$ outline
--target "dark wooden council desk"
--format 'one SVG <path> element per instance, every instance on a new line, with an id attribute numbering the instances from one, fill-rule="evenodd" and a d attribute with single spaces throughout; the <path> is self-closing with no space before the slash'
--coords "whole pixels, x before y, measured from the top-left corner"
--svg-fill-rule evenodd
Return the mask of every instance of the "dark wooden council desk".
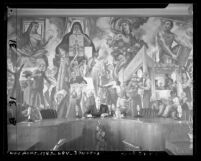
<path id="1" fill-rule="evenodd" d="M 141 150 L 150 151 L 163 151 L 167 149 L 167 142 L 173 144 L 176 142 L 182 142 L 186 143 L 190 141 L 187 135 L 188 131 L 189 131 L 188 126 L 185 122 L 179 122 L 174 120 L 161 118 L 151 119 L 146 119 L 141 118 L 140 121 L 136 119 L 112 119 L 114 118 L 95 119 L 78 119 L 70 120 L 66 119 L 60 120 L 59 119 L 53 120 L 44 120 L 37 122 L 31 123 L 25 122 L 19 123 L 15 126 L 11 125 L 8 125 L 8 150 L 26 150 L 37 143 L 38 147 L 33 150 L 50 150 L 60 139 L 64 138 L 70 142 L 74 141 L 74 146 L 69 146 L 67 150 L 96 150 L 97 141 L 96 136 L 96 129 L 99 120 L 106 134 L 105 136 L 107 144 L 110 145 L 104 150 L 113 151 L 118 150 L 122 150 L 123 145 L 122 141 L 125 141 L 136 146 L 140 146 Z M 192 150 L 191 149 L 185 154 L 192 154 Z"/>

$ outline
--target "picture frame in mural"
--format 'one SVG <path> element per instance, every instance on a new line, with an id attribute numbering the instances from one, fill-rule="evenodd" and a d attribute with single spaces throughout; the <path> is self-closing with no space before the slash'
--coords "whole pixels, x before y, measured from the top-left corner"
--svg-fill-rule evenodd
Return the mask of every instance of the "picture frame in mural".
<path id="1" fill-rule="evenodd" d="M 22 31 L 23 33 L 27 31 L 28 28 L 32 21 L 33 22 L 37 22 L 39 24 L 38 31 L 37 29 L 38 34 L 42 37 L 43 40 L 45 40 L 45 20 L 41 19 L 35 20 L 37 19 L 24 19 L 22 22 Z"/>

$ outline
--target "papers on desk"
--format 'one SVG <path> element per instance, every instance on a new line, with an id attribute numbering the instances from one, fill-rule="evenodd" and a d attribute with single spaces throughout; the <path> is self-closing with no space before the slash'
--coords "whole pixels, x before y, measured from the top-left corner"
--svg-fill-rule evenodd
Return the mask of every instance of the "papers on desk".
<path id="1" fill-rule="evenodd" d="M 92 116 L 93 115 L 89 114 L 85 116 L 88 118 L 92 118 Z"/>

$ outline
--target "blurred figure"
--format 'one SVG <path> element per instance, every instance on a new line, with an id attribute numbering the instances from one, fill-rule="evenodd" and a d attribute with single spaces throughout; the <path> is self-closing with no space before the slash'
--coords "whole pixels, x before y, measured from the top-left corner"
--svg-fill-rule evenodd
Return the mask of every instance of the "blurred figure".
<path id="1" fill-rule="evenodd" d="M 192 101 L 191 88 L 191 80 L 192 79 L 188 78 L 187 73 L 183 72 L 185 73 L 182 73 L 182 84 L 183 90 L 187 98 L 186 103 L 187 101 L 187 103 L 189 107 Z"/>
<path id="2" fill-rule="evenodd" d="M 111 114 L 112 108 L 112 104 L 113 106 L 117 104 L 117 99 L 118 97 L 116 88 L 110 88 L 108 89 L 107 102 L 108 106 L 110 114 Z"/>
<path id="3" fill-rule="evenodd" d="M 67 111 L 66 118 L 76 118 L 76 114 L 77 102 L 77 94 L 75 88 L 72 88 L 71 94 L 70 97 L 70 104 L 66 106 L 68 106 L 69 107 Z"/>
<path id="4" fill-rule="evenodd" d="M 65 90 L 62 90 L 58 91 L 55 95 L 56 108 L 57 112 L 57 117 L 60 118 L 66 118 L 67 108 L 69 108 L 68 99 L 68 94 Z"/>
<path id="5" fill-rule="evenodd" d="M 186 121 L 189 120 L 190 112 L 191 111 L 188 104 L 188 100 L 187 102 L 188 98 L 187 99 L 186 94 L 184 91 L 181 95 L 181 106 L 183 114 L 182 115 L 182 119 Z"/>
<path id="6" fill-rule="evenodd" d="M 90 91 L 87 96 L 86 105 L 86 112 L 84 114 L 85 117 L 88 115 L 96 116 L 97 115 L 97 111 L 96 106 L 95 97 L 93 91 Z"/>
<path id="7" fill-rule="evenodd" d="M 70 84 L 77 84 L 75 83 L 82 84 L 87 84 L 87 81 L 81 76 L 76 76 L 76 73 L 73 71 L 71 74 L 72 77 L 70 81 Z"/>
<path id="8" fill-rule="evenodd" d="M 35 72 L 34 72 L 32 77 L 34 78 L 33 88 L 31 94 L 31 105 L 37 107 L 41 105 L 45 108 L 46 106 L 43 93 L 44 85 L 44 80 L 45 80 L 50 84 L 51 82 L 47 77 L 45 72 L 47 67 L 47 63 L 46 65 L 44 61 L 43 63 L 40 64 L 39 69 L 35 70 Z"/>
<path id="9" fill-rule="evenodd" d="M 150 108 L 150 104 L 151 90 L 151 81 L 147 72 L 144 77 L 144 85 L 139 88 L 142 88 L 143 90 L 143 108 Z"/>
<path id="10" fill-rule="evenodd" d="M 80 103 L 81 105 L 82 117 L 84 117 L 84 113 L 86 112 L 86 108 L 87 96 L 86 92 L 84 91 L 82 94 L 81 102 Z"/>
<path id="11" fill-rule="evenodd" d="M 158 103 L 158 114 L 156 115 L 161 116 L 162 116 L 165 110 L 168 103 L 166 100 L 159 100 Z"/>
<path id="12" fill-rule="evenodd" d="M 19 103 L 23 103 L 23 95 L 20 83 L 20 75 L 23 68 L 24 64 L 18 69 L 17 67 L 14 68 L 15 72 L 10 71 L 7 67 L 7 71 L 14 76 L 14 84 L 12 89 L 11 96 L 12 97 L 16 98 L 16 101 Z"/>
<path id="13" fill-rule="evenodd" d="M 159 48 L 160 63 L 171 63 L 173 58 L 175 60 L 177 56 L 174 54 L 171 47 L 173 42 L 175 39 L 175 34 L 172 33 L 171 30 L 173 27 L 173 21 L 169 20 L 168 20 L 164 22 L 162 26 L 162 30 L 158 32 L 157 37 Z"/>
<path id="14" fill-rule="evenodd" d="M 120 91 L 122 92 L 118 93 L 117 105 L 117 109 L 119 109 L 122 115 L 123 113 L 124 117 L 126 115 L 129 108 L 128 102 L 125 94 L 124 91 Z"/>
<path id="15" fill-rule="evenodd" d="M 173 119 L 177 119 L 181 117 L 181 112 L 182 112 L 180 104 L 179 98 L 177 97 L 175 92 L 171 92 L 171 96 L 169 105 L 167 105 L 165 110 L 163 114 L 163 117 L 169 117 L 170 114 Z"/>

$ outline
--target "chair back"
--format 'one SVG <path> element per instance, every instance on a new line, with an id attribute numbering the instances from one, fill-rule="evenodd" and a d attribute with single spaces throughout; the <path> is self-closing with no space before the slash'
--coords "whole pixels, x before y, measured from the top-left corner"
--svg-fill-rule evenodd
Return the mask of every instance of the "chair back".
<path id="1" fill-rule="evenodd" d="M 40 110 L 41 115 L 43 120 L 46 119 L 53 119 L 57 118 L 57 114 L 56 110 L 52 109 L 44 109 Z"/>

